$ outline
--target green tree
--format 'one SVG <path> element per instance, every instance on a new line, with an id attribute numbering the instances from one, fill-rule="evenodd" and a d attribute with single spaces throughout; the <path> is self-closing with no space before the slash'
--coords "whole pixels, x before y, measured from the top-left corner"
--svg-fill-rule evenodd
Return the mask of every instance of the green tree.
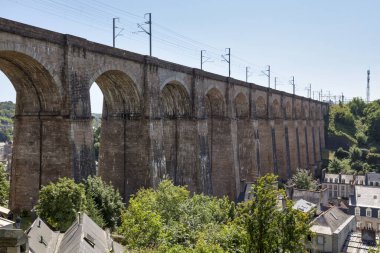
<path id="1" fill-rule="evenodd" d="M 248 252 L 266 253 L 279 252 L 304 252 L 306 239 L 310 234 L 310 227 L 307 216 L 297 210 L 294 210 L 292 201 L 287 199 L 284 190 L 277 190 L 276 183 L 277 177 L 272 174 L 268 174 L 263 177 L 259 178 L 257 184 L 252 186 L 252 193 L 254 197 L 246 203 L 239 205 L 238 212 L 240 215 L 240 221 L 245 228 L 248 236 Z M 279 207 L 278 202 L 279 198 L 283 198 L 288 203 L 283 207 Z"/>
<path id="2" fill-rule="evenodd" d="M 347 105 L 349 108 L 352 114 L 358 117 L 362 117 L 364 115 L 364 111 L 366 107 L 366 103 L 360 98 L 356 97 L 352 99 Z"/>
<path id="3" fill-rule="evenodd" d="M 331 173 L 338 174 L 336 173 L 353 174 L 354 172 L 355 171 L 351 170 L 350 161 L 351 160 L 347 159 L 340 160 L 334 157 L 333 159 L 329 161 L 328 168 L 328 172 Z"/>
<path id="4" fill-rule="evenodd" d="M 39 195 L 39 199 L 36 208 L 37 214 L 51 226 L 55 229 L 62 231 L 65 231 L 72 223 L 76 219 L 77 212 L 86 210 L 86 197 L 84 187 L 82 184 L 76 184 L 73 179 L 61 178 L 55 183 L 51 183 L 41 188 Z"/>
<path id="5" fill-rule="evenodd" d="M 100 126 L 98 127 L 93 127 L 94 144 L 95 158 L 97 162 L 99 159 L 100 142 L 101 127 Z"/>
<path id="6" fill-rule="evenodd" d="M 296 187 L 296 188 L 301 189 L 312 190 L 316 190 L 318 185 L 317 182 L 313 177 L 309 171 L 305 169 L 297 169 L 297 171 L 289 181 L 289 183 L 294 183 Z"/>
<path id="7" fill-rule="evenodd" d="M 90 176 L 84 181 L 85 190 L 87 196 L 93 200 L 95 208 L 99 210 L 100 215 L 103 219 L 106 227 L 114 229 L 116 225 L 120 224 L 121 215 L 122 211 L 125 207 L 124 203 L 118 191 L 110 184 L 105 183 L 100 177 Z"/>
<path id="8" fill-rule="evenodd" d="M 3 206 L 8 206 L 9 196 L 9 188 L 10 186 L 7 173 L 5 171 L 5 166 L 2 164 L 0 164 L 0 205 Z"/>
<path id="9" fill-rule="evenodd" d="M 195 194 L 191 197 L 189 191 L 184 187 L 178 186 L 174 186 L 172 182 L 168 180 L 163 180 L 159 185 L 156 190 L 148 189 L 143 189 L 130 199 L 128 207 L 122 216 L 122 223 L 118 230 L 123 236 L 129 248 L 142 249 L 157 248 L 161 252 L 223 252 L 227 250 L 231 252 L 244 252 L 239 250 L 242 240 L 241 232 L 243 229 L 238 229 L 236 224 L 229 222 L 234 212 L 233 203 L 226 198 L 219 198 Z"/>
<path id="10" fill-rule="evenodd" d="M 124 236 L 124 241 L 129 248 L 152 248 L 158 245 L 158 237 L 164 225 L 163 221 L 160 215 L 156 210 L 157 204 L 157 197 L 155 191 L 151 189 L 140 189 L 136 195 L 130 198 L 128 208 L 122 215 L 122 222 L 118 232 Z"/>
<path id="11" fill-rule="evenodd" d="M 373 141 L 380 142 L 380 109 L 377 110 L 369 115 L 367 119 L 368 123 L 368 134 L 369 136 Z"/>
<path id="12" fill-rule="evenodd" d="M 360 161 L 362 158 L 362 153 L 361 149 L 356 146 L 351 146 L 349 152 L 350 152 L 350 156 L 351 162 Z"/>
<path id="13" fill-rule="evenodd" d="M 280 238 L 279 242 L 282 252 L 287 252 L 291 253 L 296 252 L 305 252 L 305 243 L 307 240 L 307 236 L 311 235 L 309 215 L 298 210 L 293 208 L 293 202 L 289 200 L 286 201 L 286 206 L 283 211 L 280 215 L 279 224 Z"/>

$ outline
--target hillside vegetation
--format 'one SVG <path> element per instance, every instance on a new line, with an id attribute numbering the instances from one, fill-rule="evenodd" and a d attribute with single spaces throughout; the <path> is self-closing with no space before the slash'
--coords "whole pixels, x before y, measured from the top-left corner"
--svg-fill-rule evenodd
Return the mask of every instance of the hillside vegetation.
<path id="1" fill-rule="evenodd" d="M 367 104 L 361 98 L 355 98 L 347 104 L 332 105 L 330 108 L 328 134 L 328 138 L 329 148 L 334 152 L 334 156 L 330 159 L 328 167 L 329 172 L 335 173 L 360 174 L 373 171 L 380 172 L 380 154 L 378 153 L 380 142 L 380 99 Z"/>
<path id="2" fill-rule="evenodd" d="M 13 135 L 13 121 L 12 117 L 14 116 L 15 112 L 15 105 L 12 101 L 9 101 L 5 102 L 0 102 L 0 142 L 3 142 L 12 141 Z"/>

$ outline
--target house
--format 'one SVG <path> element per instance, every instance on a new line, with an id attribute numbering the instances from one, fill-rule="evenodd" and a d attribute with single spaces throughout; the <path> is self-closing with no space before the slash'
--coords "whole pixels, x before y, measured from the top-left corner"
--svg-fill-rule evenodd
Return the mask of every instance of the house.
<path id="1" fill-rule="evenodd" d="M 315 236 L 311 239 L 311 243 L 309 246 L 310 252 L 314 253 L 321 252 L 326 252 L 339 253 L 343 247 L 345 243 L 347 236 L 354 230 L 356 225 L 354 216 L 346 214 L 337 207 L 334 206 L 322 213 L 316 218 L 312 222 L 311 231 L 315 233 Z"/>
<path id="2" fill-rule="evenodd" d="M 357 229 L 360 230 L 365 228 L 371 230 L 378 232 L 380 232 L 380 187 L 370 186 L 356 185 L 354 189 L 354 194 L 350 196 L 349 201 L 349 214 L 356 216 Z"/>
<path id="3" fill-rule="evenodd" d="M 0 252 L 3 253 L 29 253 L 28 240 L 28 238 L 24 231 L 20 229 L 14 229 L 13 226 L 13 222 L 9 220 L 1 218 L 0 221 Z"/>
<path id="4" fill-rule="evenodd" d="M 380 187 L 380 173 L 371 172 L 364 175 L 355 175 L 333 174 L 324 174 L 322 181 L 322 187 L 328 189 L 330 199 L 344 198 L 348 198 L 350 195 L 354 194 L 354 189 L 355 185 L 360 185 Z"/>
<path id="5" fill-rule="evenodd" d="M 325 174 L 323 179 L 322 182 L 322 188 L 327 188 L 328 190 L 329 198 L 332 199 L 343 198 L 347 198 L 352 194 L 353 194 L 355 184 L 356 185 L 365 185 L 366 183 L 366 176 L 362 175 L 355 175 L 333 174 Z"/>
<path id="6" fill-rule="evenodd" d="M 29 245 L 31 253 L 92 253 L 109 252 L 120 253 L 124 252 L 123 246 L 113 241 L 109 233 L 100 228 L 90 217 L 83 213 L 78 213 L 78 216 L 69 229 L 64 233 L 60 233 L 52 230 L 39 218 L 37 218 L 27 232 L 29 239 Z"/>
<path id="7" fill-rule="evenodd" d="M 380 173 L 376 173 L 372 172 L 371 173 L 367 173 L 366 176 L 366 185 L 369 186 L 375 186 L 379 187 L 380 185 Z"/>
<path id="8" fill-rule="evenodd" d="M 312 203 L 316 205 L 316 213 L 319 214 L 328 208 L 329 205 L 328 200 L 328 193 L 327 189 L 322 189 L 313 191 L 311 190 L 298 189 L 293 185 L 286 185 L 286 193 L 288 198 L 295 202 L 302 199 L 305 201 Z"/>

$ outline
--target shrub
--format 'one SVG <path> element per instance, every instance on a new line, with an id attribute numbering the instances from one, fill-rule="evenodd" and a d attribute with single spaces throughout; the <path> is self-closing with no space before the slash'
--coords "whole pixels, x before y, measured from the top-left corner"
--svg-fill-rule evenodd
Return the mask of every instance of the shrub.
<path id="1" fill-rule="evenodd" d="M 367 144 L 368 138 L 364 133 L 360 132 L 358 132 L 355 137 L 356 137 L 358 145 L 361 147 L 365 146 Z"/>
<path id="2" fill-rule="evenodd" d="M 93 177 L 91 176 L 86 179 L 84 183 L 85 189 L 87 196 L 93 200 L 95 206 L 99 211 L 99 213 L 103 219 L 106 227 L 113 229 L 120 223 L 121 215 L 122 211 L 125 207 L 124 203 L 118 191 L 110 184 L 105 183 L 100 177 Z"/>
<path id="3" fill-rule="evenodd" d="M 361 160 L 362 156 L 362 152 L 361 149 L 356 146 L 351 146 L 349 152 L 350 150 L 350 154 L 351 162 L 353 162 Z"/>
<path id="4" fill-rule="evenodd" d="M 376 153 L 369 153 L 367 157 L 367 162 L 372 165 L 380 164 L 380 154 Z"/>
<path id="5" fill-rule="evenodd" d="M 345 150 L 341 147 L 339 148 L 338 148 L 334 155 L 336 158 L 341 159 L 349 158 L 350 156 L 350 152 L 349 152 Z"/>
<path id="6" fill-rule="evenodd" d="M 83 185 L 74 183 L 74 180 L 66 178 L 61 178 L 55 183 L 51 183 L 45 186 L 44 185 L 40 191 L 39 198 L 36 208 L 37 214 L 51 226 L 55 229 L 62 231 L 65 231 L 72 223 L 75 219 L 78 211 L 84 211 L 86 208 L 86 200 L 85 191 Z"/>

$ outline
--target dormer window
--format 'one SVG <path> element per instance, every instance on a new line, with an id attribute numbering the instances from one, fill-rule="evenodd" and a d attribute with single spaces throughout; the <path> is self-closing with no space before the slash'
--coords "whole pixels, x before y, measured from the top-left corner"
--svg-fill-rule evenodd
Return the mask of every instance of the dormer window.
<path id="1" fill-rule="evenodd" d="M 342 179 L 342 183 L 345 184 L 345 179 Z"/>
<path id="2" fill-rule="evenodd" d="M 370 182 L 370 186 L 373 186 L 373 182 Z"/>
<path id="3" fill-rule="evenodd" d="M 367 208 L 366 211 L 366 215 L 367 217 L 371 217 L 372 216 L 372 212 L 371 208 Z"/>
<path id="4" fill-rule="evenodd" d="M 329 180 L 331 184 L 333 181 L 333 179 L 331 178 Z"/>
<path id="5" fill-rule="evenodd" d="M 338 183 L 338 178 L 335 178 L 335 183 Z"/>

